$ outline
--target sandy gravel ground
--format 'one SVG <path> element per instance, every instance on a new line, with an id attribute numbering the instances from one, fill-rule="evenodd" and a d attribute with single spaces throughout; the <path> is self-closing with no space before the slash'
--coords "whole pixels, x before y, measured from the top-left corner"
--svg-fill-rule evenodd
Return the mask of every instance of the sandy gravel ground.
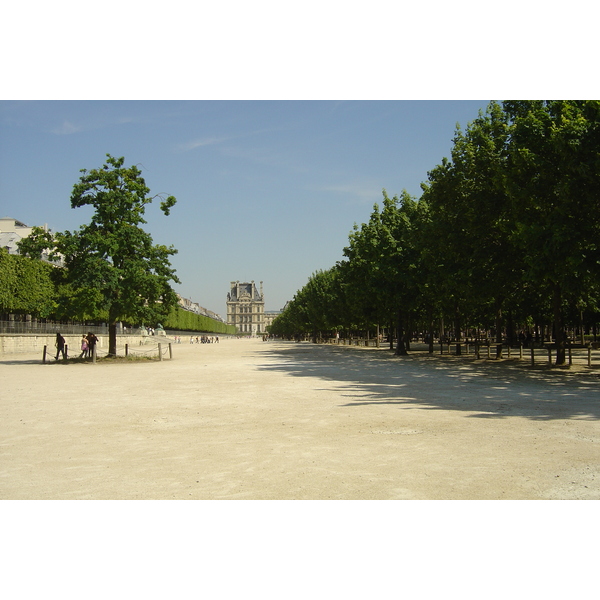
<path id="1" fill-rule="evenodd" d="M 581 368 L 566 370 L 527 367 L 527 361 L 491 361 L 417 353 L 400 359 L 378 349 L 230 339 L 217 344 L 174 344 L 174 361 L 115 364 L 41 364 L 39 355 L 0 355 L 0 499 L 600 499 L 600 371 Z"/>

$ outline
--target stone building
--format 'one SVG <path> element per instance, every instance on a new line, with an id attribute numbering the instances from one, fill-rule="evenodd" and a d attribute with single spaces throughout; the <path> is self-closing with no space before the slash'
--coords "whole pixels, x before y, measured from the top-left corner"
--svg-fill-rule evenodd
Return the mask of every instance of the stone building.
<path id="1" fill-rule="evenodd" d="M 4 217 L 0 219 L 0 248 L 5 248 L 9 253 L 14 255 L 19 254 L 17 243 L 31 235 L 33 228 L 18 220 L 8 217 Z M 59 266 L 63 266 L 63 257 L 60 255 L 51 262 L 49 256 L 50 251 L 46 250 L 42 254 L 40 258 L 44 261 L 52 263 Z M 41 228 L 46 232 L 51 232 L 46 223 Z"/>
<path id="2" fill-rule="evenodd" d="M 265 333 L 264 305 L 263 282 L 260 282 L 260 292 L 256 287 L 254 281 L 241 283 L 238 281 L 230 283 L 230 291 L 227 295 L 227 324 L 235 326 L 240 333 L 249 333 L 255 335 Z"/>
<path id="3" fill-rule="evenodd" d="M 8 217 L 0 218 L 0 247 L 6 248 L 10 254 L 18 254 L 18 250 L 17 243 L 31 234 L 33 228 L 15 219 Z M 43 226 L 44 231 L 49 231 L 47 224 Z"/>
<path id="4" fill-rule="evenodd" d="M 265 311 L 264 316 L 264 320 L 265 330 L 270 326 L 275 318 L 280 315 L 282 311 Z"/>

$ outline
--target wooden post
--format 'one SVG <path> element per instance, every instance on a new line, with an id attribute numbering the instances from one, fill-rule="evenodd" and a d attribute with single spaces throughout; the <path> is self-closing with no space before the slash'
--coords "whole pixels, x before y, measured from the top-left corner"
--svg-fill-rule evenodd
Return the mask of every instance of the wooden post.
<path id="1" fill-rule="evenodd" d="M 125 344 L 125 355 L 127 358 L 128 354 L 128 344 Z"/>
<path id="2" fill-rule="evenodd" d="M 551 347 L 548 346 L 547 348 L 548 354 L 548 361 L 550 367 L 552 364 Z"/>
<path id="3" fill-rule="evenodd" d="M 68 354 L 68 346 L 66 343 L 64 347 L 63 360 L 65 361 L 67 360 Z"/>
<path id="4" fill-rule="evenodd" d="M 47 347 L 48 346 L 44 345 L 43 350 L 43 361 L 44 365 L 46 363 Z"/>
<path id="5" fill-rule="evenodd" d="M 158 343 L 158 347 L 159 359 L 161 361 L 163 360 L 162 353 L 161 343 Z"/>
<path id="6" fill-rule="evenodd" d="M 170 342 L 169 344 L 169 352 L 170 360 L 174 359 L 173 358 L 172 348 L 172 344 Z"/>
<path id="7" fill-rule="evenodd" d="M 92 361 L 94 365 L 96 362 L 97 355 L 96 344 L 93 345 L 92 356 Z"/>
<path id="8" fill-rule="evenodd" d="M 531 366 L 534 366 L 535 362 L 534 355 L 534 348 L 532 345 L 531 350 Z"/>
<path id="9" fill-rule="evenodd" d="M 523 358 L 523 345 L 524 344 L 520 343 L 519 348 L 519 359 L 522 360 Z"/>
<path id="10" fill-rule="evenodd" d="M 592 350 L 591 346 L 592 345 L 588 346 L 588 366 L 590 369 L 592 365 L 591 362 L 591 350 Z"/>
<path id="11" fill-rule="evenodd" d="M 489 359 L 491 358 L 491 354 L 490 352 L 491 348 L 491 344 L 488 338 L 487 345 L 487 358 Z"/>
<path id="12" fill-rule="evenodd" d="M 510 360 L 511 356 L 511 348 L 510 341 L 507 347 L 507 356 Z"/>
<path id="13" fill-rule="evenodd" d="M 571 344 L 569 344 L 568 349 L 568 356 L 569 366 L 572 366 L 572 351 Z"/>

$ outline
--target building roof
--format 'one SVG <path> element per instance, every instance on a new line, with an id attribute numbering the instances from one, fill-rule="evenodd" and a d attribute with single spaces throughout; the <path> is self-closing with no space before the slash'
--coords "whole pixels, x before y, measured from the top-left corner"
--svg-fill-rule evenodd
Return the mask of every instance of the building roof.
<path id="1" fill-rule="evenodd" d="M 263 302 L 263 297 L 256 287 L 254 282 L 249 283 L 247 282 L 241 283 L 232 281 L 230 293 L 228 295 L 228 301 L 236 302 L 243 299 L 252 301 Z"/>

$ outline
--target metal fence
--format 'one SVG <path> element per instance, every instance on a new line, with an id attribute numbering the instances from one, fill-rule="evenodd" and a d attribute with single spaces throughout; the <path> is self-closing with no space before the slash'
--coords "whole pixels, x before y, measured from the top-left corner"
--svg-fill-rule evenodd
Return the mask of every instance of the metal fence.
<path id="1" fill-rule="evenodd" d="M 108 325 L 90 325 L 83 323 L 64 323 L 48 322 L 26 321 L 16 321 L 0 321 L 0 334 L 19 335 L 27 334 L 38 335 L 54 334 L 57 332 L 64 334 L 82 334 L 92 332 L 98 335 L 108 335 Z M 120 329 L 118 333 L 124 333 Z"/>
<path id="2" fill-rule="evenodd" d="M 59 323 L 53 322 L 19 321 L 15 320 L 13 321 L 0 321 L 0 334 L 13 335 L 53 335 L 59 332 L 64 335 L 81 335 L 91 332 L 97 335 L 102 335 L 107 336 L 109 332 L 108 325 L 91 325 L 83 323 Z M 218 333 L 202 331 L 195 331 L 173 330 L 170 329 L 165 332 L 167 336 L 193 337 L 205 335 L 222 338 L 231 337 L 231 334 Z M 132 335 L 143 335 L 141 328 L 136 328 L 117 326 L 117 335 L 127 334 Z M 150 337 L 160 339 L 161 336 L 155 335 Z"/>

